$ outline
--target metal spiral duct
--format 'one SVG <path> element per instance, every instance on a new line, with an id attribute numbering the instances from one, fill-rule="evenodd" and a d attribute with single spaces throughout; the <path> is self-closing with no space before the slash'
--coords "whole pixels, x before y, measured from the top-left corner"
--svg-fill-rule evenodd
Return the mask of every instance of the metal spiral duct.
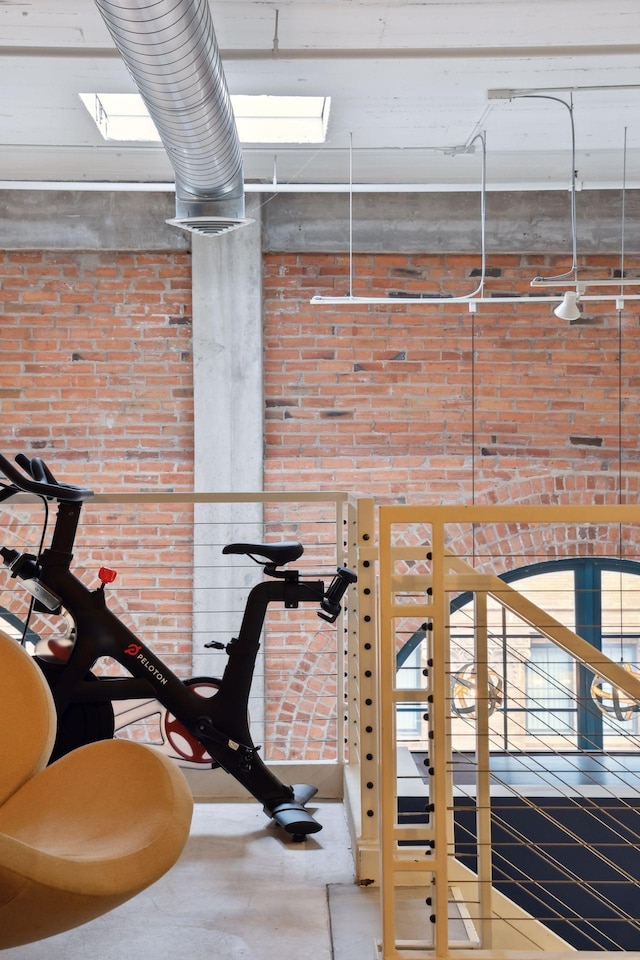
<path id="1" fill-rule="evenodd" d="M 94 0 L 154 122 L 175 172 L 176 198 L 176 218 L 168 222 L 187 230 L 208 234 L 220 233 L 251 221 L 244 220 L 243 163 L 241 149 L 213 26 L 208 0 Z"/>

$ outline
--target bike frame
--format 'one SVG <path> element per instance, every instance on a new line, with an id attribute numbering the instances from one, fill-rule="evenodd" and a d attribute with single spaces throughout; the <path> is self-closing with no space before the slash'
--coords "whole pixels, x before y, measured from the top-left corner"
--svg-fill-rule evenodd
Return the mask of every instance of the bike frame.
<path id="1" fill-rule="evenodd" d="M 38 557 L 1 549 L 2 558 L 35 598 L 35 610 L 55 614 L 67 610 L 75 623 L 76 637 L 69 657 L 51 687 L 60 722 L 70 704 L 97 703 L 145 698 L 159 701 L 207 751 L 214 761 L 243 785 L 264 807 L 266 812 L 298 840 L 322 828 L 303 806 L 316 791 L 311 785 L 284 785 L 263 762 L 252 739 L 248 719 L 248 701 L 267 608 L 271 603 L 282 603 L 288 610 L 310 602 L 331 613 L 319 615 L 332 623 L 340 608 L 338 602 L 356 575 L 341 567 L 327 591 L 323 580 L 301 579 L 298 571 L 277 569 L 285 561 L 260 563 L 272 579 L 260 582 L 250 590 L 238 636 L 224 646 L 229 657 L 221 679 L 210 678 L 217 689 L 213 697 L 201 697 L 163 663 L 107 606 L 104 581 L 98 589 L 89 589 L 69 570 L 84 497 L 75 503 L 60 499 L 50 545 Z M 120 678 L 99 678 L 89 673 L 101 657 L 111 657 L 125 667 L 131 676 Z M 0 455 L 0 465 L 6 473 L 5 461 Z M 249 550 L 240 549 L 234 551 L 252 555 Z"/>

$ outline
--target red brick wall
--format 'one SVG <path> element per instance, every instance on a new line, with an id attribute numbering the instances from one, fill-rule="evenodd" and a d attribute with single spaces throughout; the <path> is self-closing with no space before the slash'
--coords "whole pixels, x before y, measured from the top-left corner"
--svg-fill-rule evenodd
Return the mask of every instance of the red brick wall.
<path id="1" fill-rule="evenodd" d="M 462 500 L 615 502 L 618 496 L 618 418 L 622 421 L 622 484 L 636 490 L 640 396 L 638 376 L 638 307 L 633 303 L 623 313 L 621 331 L 613 304 L 587 306 L 581 323 L 558 321 L 547 304 L 480 306 L 475 318 L 461 305 L 310 306 L 312 294 L 346 292 L 349 265 L 345 256 L 276 254 L 265 257 L 266 488 L 274 489 L 340 487 L 387 499 Z M 192 489 L 193 428 L 189 258 L 187 254 L 47 253 L 0 252 L 0 341 L 3 361 L 0 394 L 4 453 L 47 451 L 64 477 L 102 489 Z M 356 256 L 356 293 L 425 290 L 455 294 L 474 287 L 477 264 L 471 256 Z M 491 255 L 487 293 L 530 293 L 529 280 L 534 274 L 563 272 L 567 265 L 563 259 Z M 614 256 L 581 263 L 581 275 L 611 276 L 619 264 Z"/>
<path id="2" fill-rule="evenodd" d="M 625 309 L 620 329 L 613 305 L 587 307 L 579 324 L 555 319 L 549 304 L 481 306 L 474 317 L 461 305 L 310 306 L 313 293 L 347 293 L 348 261 L 341 255 L 270 255 L 265 258 L 265 381 L 266 415 L 265 486 L 271 490 L 339 488 L 376 496 L 380 501 L 588 503 L 634 501 L 638 491 L 639 378 L 638 307 Z M 0 252 L 0 308 L 2 452 L 46 454 L 61 476 L 103 491 L 192 489 L 193 428 L 189 257 L 184 254 L 149 254 Z M 475 287 L 476 257 L 370 255 L 355 258 L 356 293 L 418 291 L 457 294 Z M 562 273 L 569 265 L 562 258 L 490 256 L 487 293 L 528 293 L 532 275 Z M 275 729 L 313 730 L 318 744 L 335 737 L 333 717 L 321 717 L 294 688 L 282 694 L 283 709 L 270 713 Z M 181 537 L 180 518 L 154 520 L 159 553 L 132 513 L 124 517 L 133 543 L 142 542 L 144 563 L 172 569 L 164 535 L 169 525 L 188 564 L 190 552 Z M 176 593 L 148 630 L 159 627 L 178 668 L 188 670 L 189 654 L 176 627 L 190 628 L 188 607 L 178 608 Z M 133 593 L 116 593 L 116 604 L 140 614 L 161 603 L 166 582 L 126 570 Z M 123 530 L 112 510 L 95 517 L 104 541 L 120 544 Z M 567 538 L 577 549 L 607 550 L 607 534 L 576 531 Z M 610 277 L 619 265 L 613 256 L 581 264 L 581 272 Z M 491 548 L 509 554 L 514 543 L 497 532 Z M 622 462 L 619 458 L 618 423 L 622 424 Z"/>
<path id="3" fill-rule="evenodd" d="M 613 303 L 585 305 L 581 321 L 570 324 L 555 317 L 550 304 L 487 304 L 471 316 L 466 305 L 404 304 L 311 306 L 313 294 L 346 295 L 350 268 L 346 256 L 272 254 L 265 261 L 265 306 L 266 488 L 333 488 L 375 495 L 379 502 L 594 504 L 636 503 L 639 491 L 640 347 L 638 320 L 640 304 L 631 304 L 619 318 Z M 636 530 L 582 525 L 554 530 L 502 525 L 471 529 L 469 525 L 448 531 L 450 547 L 476 566 L 497 571 L 562 556 L 617 555 L 638 559 L 640 547 Z M 354 259 L 355 294 L 365 295 L 425 291 L 441 296 L 471 292 L 477 284 L 476 257 L 362 255 Z M 571 265 L 562 257 L 490 256 L 486 293 L 531 295 L 530 278 L 564 273 Z M 619 259 L 607 256 L 580 263 L 581 277 L 614 278 Z M 285 699 L 296 708 L 281 720 L 292 723 L 308 706 L 291 695 Z M 412 542 L 429 543 L 430 530 L 412 529 Z M 627 265 L 637 277 L 638 262 Z"/>
<path id="4" fill-rule="evenodd" d="M 58 478 L 89 486 L 98 492 L 193 490 L 193 408 L 192 393 L 190 256 L 178 253 L 58 253 L 0 251 L 0 340 L 2 363 L 0 379 L 1 453 L 10 458 L 20 452 L 44 456 Z M 77 540 L 75 570 L 91 584 L 100 565 L 116 566 L 119 578 L 109 591 L 112 605 L 180 672 L 190 673 L 190 594 L 176 578 L 176 569 L 191 569 L 191 509 L 111 507 L 87 504 Z M 32 524 L 24 510 L 6 504 L 3 508 L 5 531 L 12 511 L 12 542 L 32 549 L 37 547 L 40 513 Z M 20 615 L 25 613 L 25 594 L 3 580 L 0 604 Z"/>
<path id="5" fill-rule="evenodd" d="M 266 485 L 276 490 L 301 481 L 308 488 L 336 487 L 374 495 L 385 501 L 462 502 L 617 503 L 621 468 L 623 496 L 636 496 L 640 451 L 639 304 L 632 304 L 623 312 L 620 330 L 614 303 L 585 305 L 581 321 L 571 324 L 554 317 L 550 304 L 481 304 L 475 317 L 461 304 L 311 306 L 312 294 L 347 294 L 349 262 L 341 255 L 271 255 L 266 257 L 265 381 L 266 385 Z M 477 283 L 475 258 L 452 255 L 425 256 L 371 255 L 354 258 L 355 294 L 385 295 L 389 291 L 428 291 L 442 296 L 471 292 Z M 485 295 L 529 294 L 532 276 L 562 274 L 570 266 L 564 258 L 491 255 Z M 580 264 L 581 277 L 614 277 L 620 262 L 614 257 L 601 257 Z M 619 418 L 622 429 L 622 461 L 620 466 L 618 434 Z M 626 266 L 637 277 L 638 262 Z"/>
<path id="6" fill-rule="evenodd" d="M 193 424 L 190 306 L 190 257 L 182 253 L 49 253 L 13 251 L 0 253 L 0 300 L 2 367 L 0 398 L 2 417 L 2 451 L 7 454 L 45 450 L 64 477 L 103 490 L 167 489 L 192 490 Z"/>

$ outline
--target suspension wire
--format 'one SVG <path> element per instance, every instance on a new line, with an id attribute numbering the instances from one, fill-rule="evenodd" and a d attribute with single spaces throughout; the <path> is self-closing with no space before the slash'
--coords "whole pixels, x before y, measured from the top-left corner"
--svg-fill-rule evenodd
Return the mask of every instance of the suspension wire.
<path id="1" fill-rule="evenodd" d="M 627 157 L 627 127 L 624 128 L 623 152 L 622 198 L 621 221 L 621 245 L 620 268 L 620 277 L 621 281 L 620 290 L 620 295 L 624 296 L 624 279 L 625 257 L 625 236 L 626 214 L 626 179 Z"/>
<path id="2" fill-rule="evenodd" d="M 471 368 L 470 372 L 471 386 L 471 501 L 473 507 L 476 503 L 476 492 L 475 488 L 476 480 L 476 310 L 471 310 Z M 472 565 L 475 569 L 476 561 L 476 525 L 475 521 L 472 525 Z M 484 265 L 482 275 L 484 279 Z"/>
<path id="3" fill-rule="evenodd" d="M 618 505 L 622 505 L 624 499 L 623 494 L 623 472 L 622 468 L 623 452 L 622 436 L 623 420 L 623 380 L 622 375 L 623 353 L 622 310 L 624 299 L 619 301 L 617 315 L 618 376 Z M 622 299 L 624 293 L 625 230 L 626 198 L 627 127 L 624 128 L 621 216 L 620 293 Z M 621 521 L 618 530 L 618 558 L 620 566 L 618 579 L 619 589 L 618 588 L 620 647 L 620 663 L 624 663 L 623 630 L 623 577 L 622 566 L 623 544 L 623 527 Z"/>
<path id="4" fill-rule="evenodd" d="M 471 471 L 471 500 L 473 506 L 476 502 L 476 310 L 470 307 L 471 319 Z M 477 289 L 471 296 L 483 291 L 486 278 L 486 154 L 487 150 L 486 139 L 486 133 L 482 132 L 476 135 L 471 142 L 480 141 L 482 149 L 481 199 L 480 203 L 481 221 L 481 266 L 480 283 Z M 476 524 L 472 523 L 472 566 L 475 567 L 476 557 Z"/>
<path id="5" fill-rule="evenodd" d="M 481 258 L 480 279 L 475 289 L 467 294 L 453 296 L 447 299 L 447 303 L 470 303 L 477 295 L 482 294 L 485 285 L 486 263 L 486 138 L 484 133 L 480 133 L 472 138 L 470 145 L 474 144 L 477 139 L 482 145 L 481 155 L 482 161 L 481 182 Z M 354 299 L 353 288 L 354 271 L 353 266 L 353 149 L 352 134 L 350 134 L 349 161 L 349 298 Z M 421 294 L 416 291 L 415 298 L 420 299 Z M 430 299 L 428 293 L 424 299 Z"/>
<path id="6" fill-rule="evenodd" d="M 349 135 L 349 296 L 353 299 L 353 204 L 353 135 L 351 132 Z"/>

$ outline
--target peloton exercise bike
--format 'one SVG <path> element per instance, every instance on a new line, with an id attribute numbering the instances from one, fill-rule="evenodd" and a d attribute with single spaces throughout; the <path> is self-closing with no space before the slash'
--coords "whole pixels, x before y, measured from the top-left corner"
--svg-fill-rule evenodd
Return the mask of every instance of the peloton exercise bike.
<path id="1" fill-rule="evenodd" d="M 301 556 L 304 548 L 299 542 L 265 543 L 233 543 L 224 547 L 222 553 L 248 556 L 261 566 L 269 579 L 257 583 L 249 593 L 238 637 L 227 643 L 206 644 L 226 651 L 228 658 L 222 677 L 179 679 L 106 605 L 105 587 L 116 575 L 105 567 L 99 571 L 100 586 L 90 590 L 70 571 L 75 537 L 83 503 L 94 495 L 90 489 L 58 482 L 44 460 L 20 454 L 13 463 L 0 454 L 0 469 L 8 482 L 0 482 L 0 502 L 24 491 L 58 503 L 54 527 L 48 548 L 42 544 L 37 555 L 2 546 L 0 552 L 3 563 L 31 595 L 35 612 L 63 615 L 72 625 L 72 643 L 64 658 L 34 656 L 52 689 L 58 716 L 58 734 L 52 760 L 85 742 L 114 737 L 114 702 L 148 700 L 161 703 L 169 735 L 181 742 L 188 741 L 210 767 L 223 767 L 263 805 L 266 814 L 298 842 L 323 829 L 305 807 L 318 788 L 306 784 L 284 785 L 262 760 L 249 730 L 248 702 L 260 637 L 269 603 L 280 603 L 290 610 L 306 603 L 319 604 L 318 616 L 331 624 L 338 618 L 344 593 L 357 577 L 348 567 L 340 566 L 326 589 L 324 580 L 303 578 L 297 570 L 281 569 Z M 97 677 L 91 670 L 99 657 L 111 657 L 127 669 L 129 677 Z"/>

